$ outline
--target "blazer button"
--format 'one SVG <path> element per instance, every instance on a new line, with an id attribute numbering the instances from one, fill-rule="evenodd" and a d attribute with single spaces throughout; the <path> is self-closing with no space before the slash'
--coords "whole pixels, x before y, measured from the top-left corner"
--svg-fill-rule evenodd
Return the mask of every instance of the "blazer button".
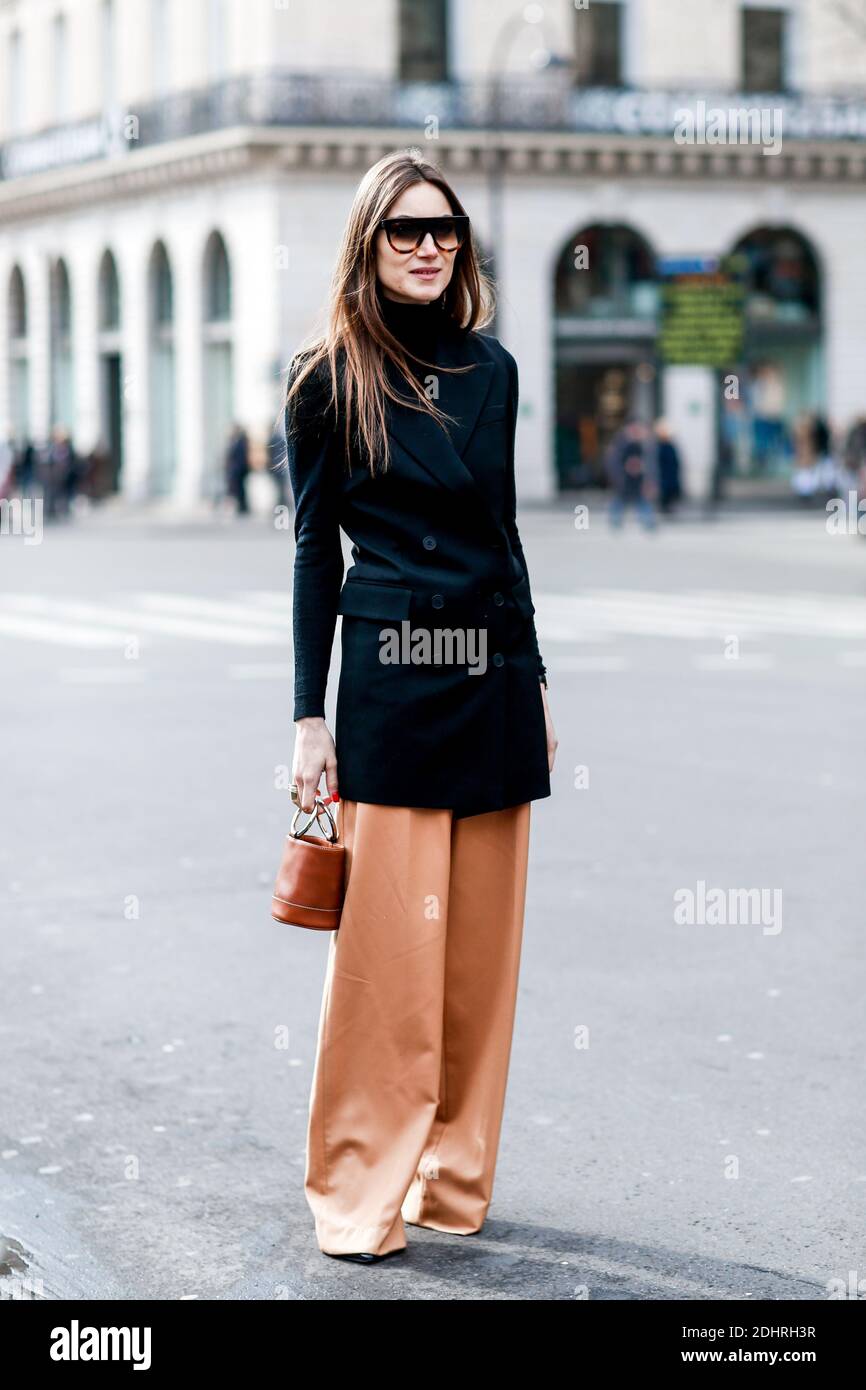
<path id="1" fill-rule="evenodd" d="M 503 667 L 505 659 L 502 653 L 496 652 L 492 656 L 493 664 L 497 667 Z"/>
<path id="2" fill-rule="evenodd" d="M 436 539 L 432 536 L 429 535 L 424 537 L 422 543 L 425 549 L 432 550 L 436 548 L 437 544 Z"/>
<path id="3" fill-rule="evenodd" d="M 440 609 L 444 607 L 444 597 L 440 594 L 433 594 L 431 601 L 433 608 Z"/>
<path id="4" fill-rule="evenodd" d="M 496 591 L 493 595 L 493 601 L 496 606 L 502 606 L 505 601 L 504 597 L 501 592 Z"/>

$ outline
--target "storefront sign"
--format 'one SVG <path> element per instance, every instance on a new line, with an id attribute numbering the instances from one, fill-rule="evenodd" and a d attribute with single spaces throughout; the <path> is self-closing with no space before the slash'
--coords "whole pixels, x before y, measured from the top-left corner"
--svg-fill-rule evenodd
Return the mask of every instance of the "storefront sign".
<path id="1" fill-rule="evenodd" d="M 684 112 L 700 113 L 699 109 L 754 112 L 770 109 L 778 112 L 779 137 L 797 140 L 861 140 L 866 138 L 866 101 L 861 97 L 822 95 L 794 96 L 778 93 L 756 94 L 719 93 L 713 96 L 704 94 L 699 101 L 693 92 L 678 92 L 602 89 L 595 88 L 571 93 L 571 120 L 574 129 L 629 134 L 673 135 L 682 122 Z"/>
<path id="2" fill-rule="evenodd" d="M 662 360 L 669 365 L 701 365 L 723 369 L 733 366 L 739 359 L 742 347 L 744 326 L 744 286 L 735 276 L 730 260 L 707 257 L 661 258 L 658 265 L 662 287 L 662 312 L 658 347 Z"/>
<path id="3" fill-rule="evenodd" d="M 106 157 L 124 151 L 124 142 L 119 138 L 120 116 L 116 113 L 78 123 L 54 128 L 41 134 L 12 141 L 0 148 L 0 177 L 7 180 Z"/>

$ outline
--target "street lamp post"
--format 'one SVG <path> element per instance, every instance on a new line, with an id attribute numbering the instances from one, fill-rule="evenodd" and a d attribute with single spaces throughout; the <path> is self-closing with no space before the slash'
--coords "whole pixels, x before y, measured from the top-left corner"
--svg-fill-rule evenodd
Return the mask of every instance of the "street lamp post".
<path id="1" fill-rule="evenodd" d="M 527 4 L 509 18 L 499 31 L 492 47 L 488 81 L 490 100 L 489 104 L 488 187 L 490 254 L 494 269 L 494 277 L 498 284 L 504 261 L 504 214 L 503 205 L 505 162 L 505 154 L 500 136 L 501 132 L 502 82 L 504 65 L 516 34 L 529 25 L 536 26 L 543 24 L 545 17 L 544 7 L 540 4 Z M 541 53 L 546 60 L 538 65 L 545 66 L 549 61 L 549 56 L 542 48 Z"/>

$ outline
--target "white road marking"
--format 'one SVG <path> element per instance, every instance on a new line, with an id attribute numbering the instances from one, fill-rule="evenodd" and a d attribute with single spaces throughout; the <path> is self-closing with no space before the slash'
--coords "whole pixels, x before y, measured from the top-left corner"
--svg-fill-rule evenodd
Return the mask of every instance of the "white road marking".
<path id="1" fill-rule="evenodd" d="M 13 637 L 82 648 L 116 648 L 122 646 L 124 638 L 121 634 L 93 627 L 76 626 L 66 623 L 53 622 L 47 619 L 34 619 L 0 612 L 0 634 Z"/>
<path id="2" fill-rule="evenodd" d="M 630 664 L 626 658 L 621 656 L 599 654 L 574 657 L 556 657 L 546 663 L 550 670 L 554 672 L 576 672 L 617 671 L 627 669 Z"/>
<path id="3" fill-rule="evenodd" d="M 291 626 L 291 611 L 284 613 L 264 611 L 255 604 L 245 604 L 172 593 L 149 592 L 136 596 L 137 602 L 149 612 L 163 612 L 192 615 L 206 618 L 248 622 L 261 626 Z"/>
<path id="4" fill-rule="evenodd" d="M 722 590 L 652 591 L 607 588 L 586 590 L 575 594 L 538 593 L 535 597 L 538 635 L 541 646 L 610 646 L 623 637 L 646 637 L 711 642 L 735 636 L 747 641 L 775 636 L 824 637 L 866 641 L 866 601 L 847 595 L 806 592 L 779 594 Z M 116 647 L 133 638 L 148 645 L 162 637 L 240 647 L 278 647 L 290 656 L 292 619 L 291 592 L 265 590 L 235 591 L 225 598 L 149 590 L 125 597 L 122 603 L 60 595 L 53 597 L 23 593 L 0 595 L 0 636 L 80 647 Z M 843 665 L 860 665 L 857 654 L 838 658 Z"/>
<path id="5" fill-rule="evenodd" d="M 291 679 L 293 668 L 290 663 L 250 663 L 229 666 L 228 671 L 230 678 L 234 680 L 245 680 L 274 679 L 287 680 Z"/>
<path id="6" fill-rule="evenodd" d="M 714 654 L 696 654 L 692 656 L 692 664 L 699 669 L 712 670 L 760 670 L 773 668 L 776 664 L 776 657 L 769 653 L 742 653 L 736 657 L 727 657 L 722 653 Z"/>
<path id="7" fill-rule="evenodd" d="M 288 588 L 284 591 L 261 590 L 243 591 L 236 591 L 234 597 L 239 598 L 244 602 L 249 601 L 268 609 L 274 608 L 280 611 L 291 613 L 292 588 Z"/>
<path id="8" fill-rule="evenodd" d="M 575 595 L 539 594 L 536 598 L 536 623 L 540 640 L 587 640 L 591 635 L 606 632 L 694 639 L 769 634 L 866 638 L 866 601 L 846 595 L 805 593 L 777 595 L 726 592 L 718 590 L 670 592 L 602 589 Z"/>
<path id="9" fill-rule="evenodd" d="M 147 675 L 144 671 L 133 667 L 93 667 L 91 668 L 61 668 L 58 675 L 62 683 L 73 684 L 110 684 L 135 683 L 143 681 Z"/>
<path id="10" fill-rule="evenodd" d="M 3 597 L 0 617 L 4 609 L 27 614 L 67 617 L 73 620 L 111 626 L 122 626 L 130 637 L 142 631 L 215 642 L 230 645 L 259 646 L 284 646 L 287 639 L 285 633 L 262 627 L 246 628 L 188 618 L 156 615 L 131 608 L 118 608 L 94 603 L 47 599 L 26 595 L 8 595 Z"/>

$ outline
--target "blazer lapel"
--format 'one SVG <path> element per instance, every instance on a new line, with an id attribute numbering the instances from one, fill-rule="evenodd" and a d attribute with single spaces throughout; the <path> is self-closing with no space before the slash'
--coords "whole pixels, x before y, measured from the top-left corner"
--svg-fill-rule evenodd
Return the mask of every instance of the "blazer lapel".
<path id="1" fill-rule="evenodd" d="M 443 427 L 425 412 L 414 410 L 407 406 L 388 403 L 391 434 L 404 450 L 442 487 L 453 492 L 490 522 L 496 524 L 488 501 L 462 457 L 487 398 L 494 376 L 493 363 L 475 361 L 468 372 L 454 374 L 444 371 L 438 375 L 438 407 L 456 422 Z M 438 346 L 435 363 L 447 367 L 465 365 L 465 353 L 458 353 L 456 340 L 444 339 Z M 409 390 L 394 371 L 390 379 L 404 398 Z M 435 375 L 434 368 L 424 368 L 424 377 Z"/>

